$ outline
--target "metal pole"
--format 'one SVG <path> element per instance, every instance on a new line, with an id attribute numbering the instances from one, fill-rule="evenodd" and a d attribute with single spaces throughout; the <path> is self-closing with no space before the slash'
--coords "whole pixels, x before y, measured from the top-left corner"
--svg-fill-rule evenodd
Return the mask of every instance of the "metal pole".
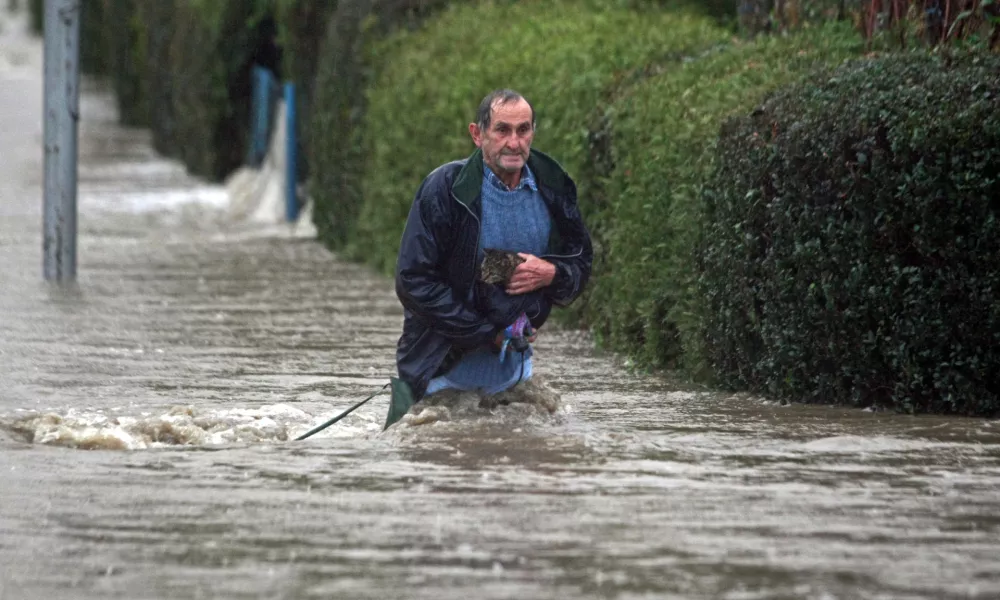
<path id="1" fill-rule="evenodd" d="M 44 27 L 45 118 L 44 122 L 45 158 L 43 251 L 44 255 L 44 278 L 68 283 L 76 279 L 77 195 L 77 161 L 79 106 L 79 56 L 80 0 L 45 0 Z"/>
<path id="2" fill-rule="evenodd" d="M 296 123 L 297 119 L 296 108 L 296 92 L 294 83 L 287 82 L 284 87 L 284 94 L 286 109 L 286 171 L 285 176 L 286 218 L 287 222 L 295 222 L 298 218 L 299 208 L 297 194 L 297 132 Z"/>

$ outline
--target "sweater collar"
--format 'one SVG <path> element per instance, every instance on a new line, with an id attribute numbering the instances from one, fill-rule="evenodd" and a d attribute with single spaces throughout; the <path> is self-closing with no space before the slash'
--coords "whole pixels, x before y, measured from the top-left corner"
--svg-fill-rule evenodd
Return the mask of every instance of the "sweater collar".
<path id="1" fill-rule="evenodd" d="M 484 163 L 483 167 L 484 177 L 483 176 L 484 185 L 489 185 L 503 192 L 511 192 L 527 188 L 532 191 L 538 192 L 538 187 L 533 174 L 527 164 L 522 168 L 520 181 L 515 188 L 508 188 L 506 184 Z"/>

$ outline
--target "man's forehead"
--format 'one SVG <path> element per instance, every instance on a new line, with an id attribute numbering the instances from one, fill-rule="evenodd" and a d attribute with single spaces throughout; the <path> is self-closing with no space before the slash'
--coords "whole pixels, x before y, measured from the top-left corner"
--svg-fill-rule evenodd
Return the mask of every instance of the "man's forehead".
<path id="1" fill-rule="evenodd" d="M 493 117 L 494 122 L 501 123 L 508 123 L 517 122 L 518 124 L 531 121 L 531 109 L 527 102 L 523 98 L 516 101 L 510 101 L 503 103 L 499 100 L 495 101 L 492 107 Z"/>

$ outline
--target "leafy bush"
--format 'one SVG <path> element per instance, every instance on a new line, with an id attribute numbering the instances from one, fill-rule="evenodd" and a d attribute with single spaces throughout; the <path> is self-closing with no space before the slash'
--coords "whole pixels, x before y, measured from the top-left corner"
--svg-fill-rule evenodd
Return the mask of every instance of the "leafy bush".
<path id="1" fill-rule="evenodd" d="M 259 38 L 258 24 L 267 14 L 277 16 L 289 77 L 298 83 L 298 105 L 308 112 L 319 39 L 325 28 L 325 19 L 336 3 L 317 0 L 103 0 L 106 18 L 102 28 L 109 60 L 109 74 L 116 90 L 122 121 L 132 125 L 147 125 L 152 129 L 154 144 L 159 152 L 180 158 L 194 173 L 220 180 L 244 161 L 248 128 L 251 87 L 250 68 Z M 175 36 L 174 31 L 185 31 L 184 36 Z M 302 128 L 304 136 L 307 141 L 308 128 Z"/>
<path id="2" fill-rule="evenodd" d="M 856 0 L 860 5 L 857 16 L 858 27 L 870 45 L 876 41 L 896 43 L 902 48 L 915 44 L 924 44 L 932 46 L 940 44 L 951 44 L 995 49 L 1000 48 L 1000 4 L 993 0 L 888 0 Z"/>
<path id="3" fill-rule="evenodd" d="M 315 77 L 320 57 L 320 47 L 326 34 L 329 17 L 336 10 L 337 0 L 283 0 L 278 6 L 277 20 L 281 26 L 279 41 L 284 50 L 284 78 L 296 82 L 296 97 L 297 119 L 300 124 L 310 124 L 314 103 Z M 312 138 L 312 129 L 308 126 L 299 126 L 298 131 L 299 155 L 299 180 L 305 180 L 309 172 L 308 160 L 310 156 L 308 151 Z"/>
<path id="4" fill-rule="evenodd" d="M 388 272 L 394 264 L 400 235 L 414 193 L 421 180 L 440 163 L 469 155 L 474 148 L 466 129 L 481 98 L 493 88 L 511 87 L 525 94 L 535 105 L 538 128 L 535 147 L 553 154 L 582 185 L 589 158 L 587 124 L 590 116 L 603 102 L 615 79 L 644 64 L 698 51 L 723 39 L 726 34 L 706 18 L 651 9 L 641 11 L 611 8 L 599 1 L 524 1 L 516 4 L 486 3 L 475 6 L 455 5 L 420 31 L 402 33 L 373 49 L 385 62 L 368 94 L 370 104 L 364 124 L 366 160 L 362 184 L 364 202 L 347 253 Z M 484 35 L 485 23 L 508 23 L 504 35 Z M 585 185 L 580 186 L 581 206 L 587 213 L 589 195 Z"/>
<path id="5" fill-rule="evenodd" d="M 903 410 L 990 415 L 1000 410 L 1000 307 L 994 297 L 1000 286 L 1000 183 L 1000 57 L 904 55 L 857 61 L 774 95 L 750 115 L 728 122 L 719 144 L 717 169 L 707 192 L 702 282 L 710 316 L 706 321 L 706 344 L 711 363 L 726 384 L 795 400 L 862 405 L 893 405 Z"/>
<path id="6" fill-rule="evenodd" d="M 79 52 L 80 68 L 82 73 L 94 75 L 103 74 L 106 70 L 108 57 L 105 53 L 104 39 L 102 34 L 105 10 L 102 1 L 81 1 Z M 29 13 L 29 25 L 32 31 L 40 36 L 44 34 L 45 0 L 28 0 L 27 5 Z"/>
<path id="7" fill-rule="evenodd" d="M 738 11 L 741 29 L 752 35 L 763 32 L 787 32 L 805 24 L 837 19 L 851 21 L 865 40 L 869 50 L 896 48 L 903 50 L 913 46 L 948 44 L 995 49 L 1000 48 L 1000 3 L 995 0 L 739 0 Z"/>
<path id="8" fill-rule="evenodd" d="M 652 7 L 662 9 L 677 9 L 690 10 L 713 19 L 721 24 L 730 23 L 736 19 L 738 6 L 741 0 L 618 0 L 619 7 L 640 10 Z"/>
<path id="9" fill-rule="evenodd" d="M 103 75 L 107 70 L 107 64 L 110 57 L 106 54 L 105 41 L 102 34 L 106 11 L 104 2 L 81 2 L 79 52 L 80 68 L 82 73 L 93 75 Z"/>
<path id="10" fill-rule="evenodd" d="M 186 0 L 176 2 L 174 16 L 176 31 L 183 31 L 184 35 L 172 36 L 170 49 L 171 89 L 176 124 L 177 150 L 181 159 L 193 173 L 215 180 L 223 178 L 242 164 L 246 156 L 251 90 L 250 68 L 257 42 L 256 25 L 270 6 L 261 0 Z"/>
<path id="11" fill-rule="evenodd" d="M 149 121 L 149 111 L 147 103 L 147 96 L 142 90 L 145 65 L 145 32 L 139 17 L 137 0 L 104 0 L 104 12 L 106 19 L 102 29 L 96 32 L 103 38 L 104 52 L 106 59 L 106 69 L 115 91 L 121 121 L 127 125 L 136 126 L 147 125 Z"/>
<path id="12" fill-rule="evenodd" d="M 603 237 L 603 251 L 588 300 L 586 316 L 603 344 L 632 355 L 640 365 L 681 367 L 692 376 L 702 370 L 699 327 L 702 316 L 696 291 L 693 251 L 699 232 L 700 190 L 711 171 L 713 145 L 724 118 L 751 109 L 765 93 L 807 75 L 817 65 L 834 64 L 857 52 L 861 43 L 847 25 L 831 25 L 782 38 L 761 38 L 755 43 L 740 43 L 673 68 L 663 69 L 617 93 L 617 100 L 606 110 L 603 127 L 610 153 L 597 161 L 603 180 L 599 190 L 606 203 L 593 220 L 610 225 Z"/>
<path id="13" fill-rule="evenodd" d="M 314 203 L 313 217 L 320 239 L 333 248 L 341 248 L 346 244 L 362 203 L 361 176 L 365 167 L 361 128 L 367 105 L 366 90 L 383 57 L 372 54 L 366 50 L 378 40 L 400 27 L 415 27 L 441 7 L 447 4 L 448 0 L 341 0 L 329 21 L 320 54 L 322 58 L 317 66 L 314 104 L 323 108 L 312 112 L 309 123 L 312 134 L 307 154 L 310 165 L 309 194 Z"/>
<path id="14" fill-rule="evenodd" d="M 740 25 L 743 32 L 751 36 L 761 33 L 782 33 L 797 29 L 812 23 L 820 23 L 833 20 L 845 20 L 849 18 L 856 18 L 860 10 L 860 0 L 740 0 L 738 10 Z"/>
<path id="15" fill-rule="evenodd" d="M 122 69 L 112 76 L 122 79 L 116 86 L 121 103 L 128 103 L 128 90 L 135 90 L 133 111 L 140 112 L 145 111 L 147 123 L 150 128 L 155 149 L 167 156 L 178 156 L 177 118 L 173 102 L 173 92 L 175 72 L 171 66 L 170 55 L 175 29 L 175 6 L 180 0 L 137 1 L 133 23 L 136 45 L 130 48 L 128 55 L 132 57 L 131 62 L 122 57 Z M 130 87 L 137 76 L 140 84 L 134 88 Z"/>

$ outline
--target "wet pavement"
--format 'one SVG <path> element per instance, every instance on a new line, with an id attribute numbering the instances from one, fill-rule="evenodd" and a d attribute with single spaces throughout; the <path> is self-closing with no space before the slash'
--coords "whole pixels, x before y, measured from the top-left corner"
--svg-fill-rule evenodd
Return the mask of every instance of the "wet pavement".
<path id="1" fill-rule="evenodd" d="M 373 392 L 391 376 L 401 314 L 389 280 L 337 258 L 287 227 L 241 224 L 231 219 L 224 189 L 197 181 L 151 151 L 147 133 L 116 126 L 109 94 L 91 84 L 85 89 L 81 138 L 79 276 L 76 286 L 51 286 L 41 276 L 41 49 L 7 22 L 0 30 L 0 424 L 0 600 L 119 598 L 554 598 L 810 598 L 1000 598 L 1000 426 L 994 421 L 907 416 L 771 403 L 759 398 L 687 390 L 662 379 L 629 374 L 580 332 L 545 330 L 537 343 L 538 372 L 563 398 L 554 416 L 528 403 L 483 410 L 470 403 L 381 432 L 387 402 L 382 396 L 308 441 L 288 441 Z"/>

